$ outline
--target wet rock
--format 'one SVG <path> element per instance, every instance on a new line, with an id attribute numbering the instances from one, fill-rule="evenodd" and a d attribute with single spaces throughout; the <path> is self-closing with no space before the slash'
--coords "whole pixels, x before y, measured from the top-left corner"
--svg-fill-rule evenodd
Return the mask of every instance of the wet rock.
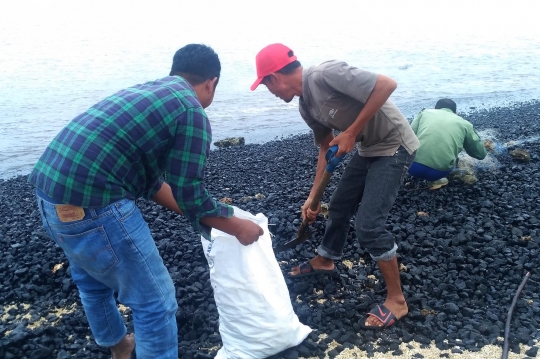
<path id="1" fill-rule="evenodd" d="M 214 142 L 214 146 L 222 148 L 227 147 L 244 145 L 245 141 L 244 137 L 232 137 Z"/>
<path id="2" fill-rule="evenodd" d="M 408 176 L 405 181 L 411 184 L 401 189 L 387 221 L 387 229 L 396 237 L 403 289 L 411 312 L 397 325 L 380 332 L 362 330 L 358 324 L 364 314 L 385 300 L 386 290 L 382 276 L 367 251 L 357 243 L 353 217 L 348 230 L 342 261 L 337 261 L 338 275 L 289 279 L 287 274 L 293 266 L 314 256 L 325 230 L 325 221 L 322 215 L 310 227 L 316 233 L 299 247 L 276 255 L 287 284 L 291 301 L 300 320 L 316 330 L 299 346 L 275 355 L 271 359 L 282 359 L 289 355 L 324 358 L 332 339 L 319 340 L 319 333 L 331 336 L 341 345 L 331 355 L 337 355 L 352 344 L 374 355 L 381 352 L 388 356 L 401 352 L 395 345 L 416 340 L 450 350 L 477 350 L 490 343 L 501 346 L 497 338 L 503 335 L 507 311 L 516 289 L 527 271 L 535 278 L 540 278 L 540 207 L 540 162 L 533 159 L 540 154 L 540 143 L 529 142 L 519 146 L 529 151 L 532 160 L 526 164 L 518 163 L 496 145 L 494 154 L 501 165 L 495 170 L 479 170 L 474 173 L 478 181 L 472 186 L 464 185 L 461 180 L 453 180 L 438 191 L 407 191 L 421 186 Z M 44 355 L 44 347 L 53 351 L 46 358 L 110 358 L 109 352 L 88 339 L 91 335 L 65 255 L 42 230 L 35 206 L 32 188 L 24 176 L 0 182 L 0 318 L 0 357 L 20 358 Z M 293 239 L 298 228 L 299 210 L 311 188 L 317 150 L 310 134 L 270 143 L 222 148 L 210 153 L 205 184 L 214 199 L 228 199 L 241 208 L 268 215 L 274 245 Z M 150 201 L 136 200 L 175 284 L 178 306 L 179 358 L 214 357 L 222 342 L 219 330 L 219 314 L 213 298 L 208 266 L 201 248 L 200 237 L 183 217 L 172 214 Z M 521 107 L 476 111 L 467 117 L 479 131 L 497 125 L 501 144 L 525 135 L 520 127 L 527 126 L 530 137 L 540 135 L 540 105 L 525 105 Z M 540 285 L 538 280 L 529 280 L 516 307 L 512 327 L 512 346 L 524 345 L 531 358 L 539 355 L 533 340 L 539 339 L 540 307 Z M 327 204 L 345 166 L 338 166 L 322 199 Z M 133 325 L 132 314 L 128 311 L 125 318 L 128 327 Z M 26 325 L 40 322 L 40 328 L 31 331 Z"/>
<path id="3" fill-rule="evenodd" d="M 523 149 L 516 149 L 509 152 L 510 156 L 515 160 L 519 162 L 529 162 L 531 159 L 530 153 L 527 150 Z"/>
<path id="4" fill-rule="evenodd" d="M 538 347 L 534 346 L 533 346 L 525 352 L 525 355 L 530 356 L 528 357 L 536 358 L 538 353 Z"/>

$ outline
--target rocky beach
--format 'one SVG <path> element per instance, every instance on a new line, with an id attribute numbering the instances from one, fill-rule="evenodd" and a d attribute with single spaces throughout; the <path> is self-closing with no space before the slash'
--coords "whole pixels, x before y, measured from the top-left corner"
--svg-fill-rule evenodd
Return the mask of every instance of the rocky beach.
<path id="1" fill-rule="evenodd" d="M 493 144 L 488 160 L 463 165 L 444 187 L 430 191 L 424 182 L 407 177 L 387 221 L 387 228 L 396 236 L 403 289 L 409 305 L 409 315 L 385 331 L 364 331 L 357 323 L 371 307 L 384 301 L 385 287 L 381 274 L 367 252 L 357 244 L 352 220 L 343 260 L 337 263 L 338 275 L 289 279 L 287 273 L 292 267 L 314 256 L 325 227 L 323 215 L 311 226 L 316 231 L 310 240 L 295 248 L 275 255 L 286 279 L 294 309 L 301 322 L 315 329 L 304 342 L 271 358 L 499 358 L 501 354 L 508 310 L 518 287 L 527 272 L 531 275 L 518 300 L 511 321 L 509 341 L 511 358 L 534 358 L 539 355 L 540 325 L 540 102 L 534 101 L 506 107 L 474 110 L 462 116 L 474 124 L 476 130 Z M 32 186 L 27 183 L 25 175 L 0 181 L 0 358 L 15 359 L 110 358 L 109 351 L 94 344 L 65 256 L 42 229 Z M 292 239 L 300 223 L 300 209 L 312 185 L 317 152 L 310 133 L 276 141 L 212 150 L 206 175 L 206 185 L 213 197 L 254 213 L 267 215 L 275 245 Z M 208 267 L 201 245 L 200 237 L 183 218 L 148 201 L 138 199 L 137 203 L 149 225 L 161 254 L 175 284 L 179 309 L 177 313 L 180 358 L 213 358 L 221 345 L 218 313 L 213 297 Z M 326 204 L 345 166 L 339 165 L 322 199 Z M 130 309 L 119 305 L 128 327 L 133 329 Z"/>

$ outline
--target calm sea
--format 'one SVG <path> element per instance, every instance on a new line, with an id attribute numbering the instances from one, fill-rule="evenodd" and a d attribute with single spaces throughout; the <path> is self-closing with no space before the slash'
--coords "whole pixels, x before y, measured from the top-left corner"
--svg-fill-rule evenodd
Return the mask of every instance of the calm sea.
<path id="1" fill-rule="evenodd" d="M 0 5 L 0 178 L 28 173 L 50 141 L 67 122 L 96 102 L 122 88 L 168 75 L 174 51 L 188 43 L 204 43 L 213 47 L 222 60 L 222 75 L 214 102 L 207 110 L 212 124 L 214 141 L 232 136 L 244 136 L 248 143 L 258 143 L 308 131 L 297 111 L 297 101 L 286 105 L 262 88 L 252 93 L 248 88 L 255 79 L 254 59 L 258 50 L 269 43 L 282 42 L 293 48 L 305 67 L 331 59 L 339 59 L 361 68 L 390 76 L 398 82 L 398 88 L 391 97 L 409 119 L 423 107 L 432 107 L 439 97 L 452 97 L 458 104 L 458 111 L 466 112 L 473 108 L 486 108 L 540 98 L 540 30 L 535 17 L 536 1 L 505 0 L 489 3 L 478 1 L 395 0 L 389 1 L 304 1 L 276 0 L 271 2 L 253 1 L 136 1 L 1 0 Z"/>

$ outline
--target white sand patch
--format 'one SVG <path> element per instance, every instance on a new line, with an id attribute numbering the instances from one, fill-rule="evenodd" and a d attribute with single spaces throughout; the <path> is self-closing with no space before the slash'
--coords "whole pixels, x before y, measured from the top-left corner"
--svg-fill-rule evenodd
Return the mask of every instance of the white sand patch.
<path id="1" fill-rule="evenodd" d="M 442 354 L 448 354 L 448 358 L 455 359 L 493 359 L 502 357 L 502 347 L 491 345 L 484 346 L 479 352 L 472 352 L 461 349 L 463 353 L 452 353 L 452 349 L 444 350 L 438 349 L 433 342 L 428 348 L 419 343 L 413 341 L 409 343 L 401 343 L 400 348 L 403 354 L 395 357 L 391 352 L 382 353 L 376 352 L 372 358 L 377 359 L 385 359 L 389 358 L 404 359 L 411 359 L 416 353 L 420 354 L 426 359 L 440 359 Z M 343 350 L 335 359 L 353 359 L 368 358 L 368 352 L 356 348 Z M 520 353 L 518 354 L 509 351 L 508 356 L 509 359 L 519 359 L 523 358 L 524 354 L 529 348 L 520 344 Z M 325 358 L 329 358 L 328 353 L 339 345 L 337 342 L 333 341 L 328 345 Z M 300 357 L 303 359 L 315 359 L 318 357 Z M 323 339 L 327 337 L 321 334 L 319 338 Z"/>
<path id="2" fill-rule="evenodd" d="M 30 304 L 26 303 L 18 303 L 2 307 L 3 314 L 1 318 L 1 323 L 8 323 L 8 317 L 13 316 L 7 312 L 14 308 L 17 309 L 22 305 L 24 312 L 13 314 L 14 318 L 11 318 L 9 323 L 13 324 L 17 324 L 27 321 L 26 327 L 33 331 L 35 329 L 45 325 L 53 326 L 57 324 L 60 319 L 64 316 L 73 313 L 76 309 L 77 305 L 75 303 L 69 306 L 62 308 L 50 308 L 46 313 L 40 313 L 38 317 L 30 313 L 32 308 Z M 54 321 L 47 319 L 49 314 L 54 314 L 56 317 Z M 12 331 L 6 331 L 3 337 L 7 337 Z"/>

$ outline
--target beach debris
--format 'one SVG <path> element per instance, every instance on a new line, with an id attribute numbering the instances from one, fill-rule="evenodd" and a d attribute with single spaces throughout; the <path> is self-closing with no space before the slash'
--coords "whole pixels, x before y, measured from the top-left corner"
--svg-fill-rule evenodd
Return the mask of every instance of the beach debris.
<path id="1" fill-rule="evenodd" d="M 233 203 L 233 199 L 231 198 L 225 197 L 221 199 L 218 201 L 226 204 L 231 204 Z"/>
<path id="2" fill-rule="evenodd" d="M 258 193 L 253 196 L 246 196 L 242 197 L 242 201 L 245 202 L 249 201 L 253 199 L 261 200 L 262 199 L 266 198 L 266 196 L 260 193 Z"/>
<path id="3" fill-rule="evenodd" d="M 435 315 L 439 314 L 434 310 L 430 309 L 422 309 L 421 312 L 422 316 L 427 317 L 425 316 L 431 315 Z"/>
<path id="4" fill-rule="evenodd" d="M 402 272 L 407 272 L 408 270 L 407 266 L 406 266 L 402 263 L 400 263 L 399 267 L 399 271 Z"/>
<path id="5" fill-rule="evenodd" d="M 57 263 L 59 264 L 55 264 L 52 270 L 52 274 L 54 274 L 64 266 L 64 263 Z"/>
<path id="6" fill-rule="evenodd" d="M 483 141 L 483 145 L 489 152 L 494 153 L 496 148 L 496 145 L 492 140 L 486 139 Z"/>
<path id="7" fill-rule="evenodd" d="M 529 162 L 531 159 L 531 157 L 528 151 L 523 149 L 516 149 L 509 152 L 510 156 L 515 160 L 519 162 Z"/>
<path id="8" fill-rule="evenodd" d="M 225 139 L 214 142 L 214 145 L 221 148 L 235 146 L 244 145 L 245 141 L 244 137 L 228 137 L 230 138 L 225 138 Z"/>
<path id="9" fill-rule="evenodd" d="M 421 211 L 417 212 L 418 217 L 419 216 L 422 216 L 429 217 L 429 214 L 426 212 Z"/>
<path id="10" fill-rule="evenodd" d="M 320 214 L 326 219 L 328 217 L 329 211 L 329 205 L 326 203 L 321 202 L 321 210 Z"/>

